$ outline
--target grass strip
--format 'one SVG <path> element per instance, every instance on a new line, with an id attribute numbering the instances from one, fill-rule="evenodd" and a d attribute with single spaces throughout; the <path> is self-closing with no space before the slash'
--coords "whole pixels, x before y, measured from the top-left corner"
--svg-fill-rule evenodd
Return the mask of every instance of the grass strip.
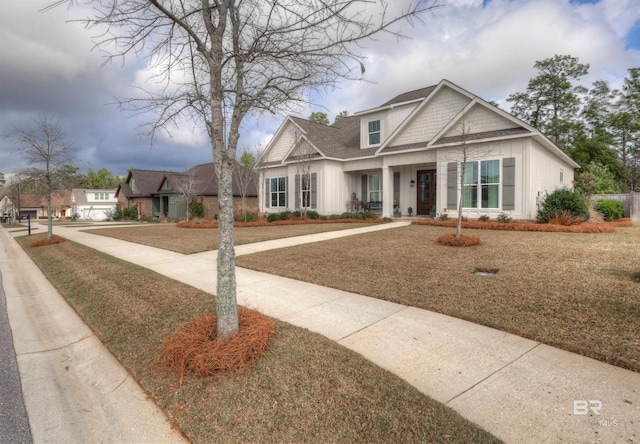
<path id="1" fill-rule="evenodd" d="M 238 374 L 200 379 L 188 378 L 180 385 L 178 376 L 154 368 L 158 347 L 164 338 L 186 321 L 210 313 L 213 302 L 210 295 L 147 270 L 70 241 L 36 248 L 28 246 L 44 235 L 16 238 L 49 279 L 105 344 L 194 443 L 209 442 L 416 442 L 487 443 L 499 441 L 452 410 L 425 396 L 397 377 L 372 364 L 360 356 L 321 336 L 278 321 L 273 343 L 268 353 L 251 368 Z"/>
<path id="2" fill-rule="evenodd" d="M 88 230 L 88 232 L 144 245 L 152 246 L 184 254 L 192 254 L 217 249 L 218 228 L 208 228 L 192 229 L 176 227 L 176 224 L 147 224 L 134 227 L 119 227 Z M 373 225 L 369 223 L 337 223 L 277 225 L 275 222 L 267 226 L 245 227 L 234 227 L 234 240 L 236 245 L 259 242 L 290 237 L 363 227 Z"/>

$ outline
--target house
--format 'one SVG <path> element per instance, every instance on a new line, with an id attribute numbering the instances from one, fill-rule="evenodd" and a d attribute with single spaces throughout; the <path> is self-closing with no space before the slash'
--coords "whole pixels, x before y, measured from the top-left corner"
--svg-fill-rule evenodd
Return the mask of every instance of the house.
<path id="1" fill-rule="evenodd" d="M 494 217 L 503 212 L 516 219 L 534 219 L 541 198 L 559 187 L 572 187 L 574 170 L 578 165 L 536 129 L 449 81 L 443 80 L 437 85 L 401 94 L 373 109 L 361 111 L 327 126 L 292 116 L 286 118 L 258 160 L 257 166 L 264 178 L 259 183 L 260 210 L 265 213 L 304 208 L 316 210 L 321 214 L 334 214 L 366 208 L 376 211 L 383 216 L 392 216 L 395 207 L 405 214 L 427 215 L 432 211 L 457 216 L 462 161 L 466 158 L 464 180 L 463 215 L 474 218 L 483 215 Z"/>
<path id="2" fill-rule="evenodd" d="M 0 217 L 4 222 L 9 221 L 13 221 L 15 213 L 15 207 L 13 202 L 10 196 L 4 193 L 0 199 Z"/>
<path id="3" fill-rule="evenodd" d="M 120 184 L 115 194 L 121 208 L 137 207 L 140 217 L 157 217 L 162 216 L 174 219 L 181 219 L 186 216 L 187 206 L 187 199 L 201 203 L 203 207 L 203 218 L 214 218 L 218 211 L 218 191 L 214 163 L 208 163 L 195 166 L 183 172 L 171 172 L 133 169 L 129 173 L 125 182 Z M 246 212 L 257 212 L 258 208 L 257 188 L 255 182 L 245 169 L 240 168 L 234 174 L 241 174 L 248 179 L 246 182 L 235 180 L 233 184 L 234 206 L 236 212 L 241 213 L 243 209 L 242 199 L 244 194 Z M 247 183 L 243 191 L 242 183 Z"/>
<path id="4" fill-rule="evenodd" d="M 112 213 L 118 203 L 115 189 L 71 189 L 71 215 L 76 218 L 81 219 L 105 220 L 110 219 Z"/>
<path id="5" fill-rule="evenodd" d="M 14 203 L 19 212 L 20 218 L 27 218 L 36 219 L 40 218 L 45 219 L 48 217 L 47 212 L 48 205 L 46 196 L 42 195 L 26 194 L 20 194 Z M 70 213 L 71 207 L 70 203 L 71 199 L 71 192 L 67 190 L 53 191 L 51 195 L 51 210 L 53 218 L 63 218 L 72 216 Z"/>

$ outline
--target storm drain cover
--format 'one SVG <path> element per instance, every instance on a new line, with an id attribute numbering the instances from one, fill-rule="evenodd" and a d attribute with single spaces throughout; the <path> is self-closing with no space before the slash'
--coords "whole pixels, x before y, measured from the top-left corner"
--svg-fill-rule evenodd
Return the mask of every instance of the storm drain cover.
<path id="1" fill-rule="evenodd" d="M 484 268 L 476 268 L 474 272 L 475 275 L 482 276 L 495 276 L 499 270 L 498 269 Z"/>

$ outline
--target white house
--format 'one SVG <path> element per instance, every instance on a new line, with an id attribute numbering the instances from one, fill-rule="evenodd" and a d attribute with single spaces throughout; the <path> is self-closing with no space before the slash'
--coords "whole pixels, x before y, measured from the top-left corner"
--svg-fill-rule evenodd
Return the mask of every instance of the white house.
<path id="1" fill-rule="evenodd" d="M 537 130 L 509 114 L 446 80 L 436 85 L 402 94 L 376 108 L 359 112 L 327 126 L 291 116 L 286 118 L 259 159 L 257 164 L 262 176 L 260 187 L 260 211 L 268 213 L 305 208 L 316 210 L 321 214 L 334 214 L 367 207 L 389 217 L 397 207 L 405 216 L 411 206 L 413 214 L 426 215 L 432 211 L 457 216 L 462 161 L 467 154 L 464 181 L 463 215 L 474 218 L 483 215 L 494 217 L 503 212 L 516 219 L 534 219 L 541 196 L 562 187 L 571 187 L 577 164 Z"/>
<path id="2" fill-rule="evenodd" d="M 71 196 L 71 212 L 72 216 L 81 219 L 104 220 L 109 219 L 118 202 L 115 189 L 72 189 Z"/>

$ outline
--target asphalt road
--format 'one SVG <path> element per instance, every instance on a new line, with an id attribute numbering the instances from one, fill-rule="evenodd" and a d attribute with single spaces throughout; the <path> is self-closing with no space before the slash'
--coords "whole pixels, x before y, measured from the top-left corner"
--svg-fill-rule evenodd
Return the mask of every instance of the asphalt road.
<path id="1" fill-rule="evenodd" d="M 2 276 L 0 272 L 0 444 L 15 444 L 32 443 L 32 439 L 28 419 L 23 401 L 21 385 L 13 343 L 12 334 L 7 315 L 6 299 L 2 282 Z"/>

